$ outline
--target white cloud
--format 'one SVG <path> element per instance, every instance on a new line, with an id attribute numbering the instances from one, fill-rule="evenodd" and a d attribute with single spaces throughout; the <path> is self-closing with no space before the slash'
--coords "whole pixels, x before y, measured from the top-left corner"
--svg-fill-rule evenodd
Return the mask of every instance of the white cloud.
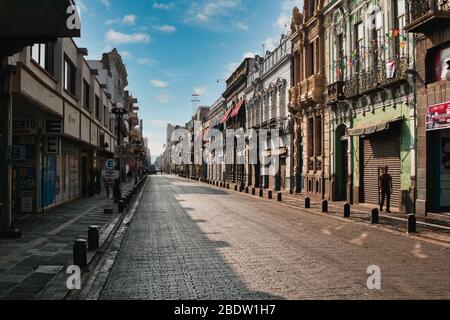
<path id="1" fill-rule="evenodd" d="M 174 7 L 174 3 L 157 3 L 157 2 L 153 4 L 153 8 L 159 10 L 170 10 Z"/>
<path id="2" fill-rule="evenodd" d="M 152 79 L 150 82 L 152 86 L 159 88 L 166 88 L 168 87 L 168 83 L 161 80 L 156 79 Z"/>
<path id="3" fill-rule="evenodd" d="M 155 96 L 155 99 L 161 104 L 166 104 L 173 100 L 174 99 L 171 95 L 165 94 L 161 94 L 163 95 L 159 95 Z"/>
<path id="4" fill-rule="evenodd" d="M 270 37 L 264 41 L 264 44 L 265 50 L 272 51 L 278 46 L 278 41 L 280 40 Z"/>
<path id="5" fill-rule="evenodd" d="M 137 18 L 135 15 L 129 14 L 130 15 L 125 15 L 122 19 L 122 23 L 126 25 L 131 25 L 129 26 L 135 25 Z"/>
<path id="6" fill-rule="evenodd" d="M 255 53 L 251 52 L 247 52 L 245 53 L 244 53 L 243 57 L 244 59 L 249 58 L 253 58 L 257 55 Z"/>
<path id="7" fill-rule="evenodd" d="M 110 0 L 100 0 L 100 1 L 106 8 L 110 8 L 111 6 Z"/>
<path id="8" fill-rule="evenodd" d="M 239 63 L 231 62 L 233 63 L 229 63 L 224 66 L 225 72 L 225 78 L 228 78 L 236 69 L 239 65 Z"/>
<path id="9" fill-rule="evenodd" d="M 151 39 L 151 38 L 148 34 L 142 33 L 127 34 L 119 32 L 117 32 L 112 29 L 111 29 L 107 32 L 106 36 L 106 40 L 111 43 L 118 44 L 140 43 L 149 43 Z"/>
<path id="10" fill-rule="evenodd" d="M 76 2 L 76 6 L 80 9 L 78 10 L 84 12 L 88 11 L 88 9 L 86 5 L 84 4 L 83 0 L 77 0 Z"/>
<path id="11" fill-rule="evenodd" d="M 303 0 L 284 0 L 281 5 L 281 11 L 275 23 L 274 22 L 274 26 L 278 28 L 282 31 L 284 31 L 290 27 L 292 16 L 292 12 L 293 8 L 297 6 L 298 8 L 302 9 L 303 7 Z"/>
<path id="12" fill-rule="evenodd" d="M 248 31 L 249 29 L 248 25 L 244 24 L 246 23 L 241 22 L 237 22 L 236 26 L 237 28 L 237 29 L 245 31 Z"/>
<path id="13" fill-rule="evenodd" d="M 206 86 L 200 86 L 195 88 L 194 89 L 194 93 L 199 95 L 202 96 L 206 95 L 208 91 L 208 87 Z"/>
<path id="14" fill-rule="evenodd" d="M 152 65 L 156 64 L 156 61 L 152 59 L 146 58 L 140 58 L 138 59 L 137 60 L 138 64 L 141 65 Z"/>
<path id="15" fill-rule="evenodd" d="M 190 8 L 187 12 L 187 17 L 184 21 L 188 24 L 211 27 L 217 30 L 218 29 L 229 30 L 230 27 L 241 30 L 244 30 L 248 28 L 245 24 L 241 22 L 231 21 L 230 25 L 230 17 L 234 16 L 234 11 L 242 9 L 242 0 L 204 0 L 202 1 L 193 1 Z"/>
<path id="16" fill-rule="evenodd" d="M 169 25 L 162 25 L 160 26 L 154 26 L 154 28 L 162 32 L 167 33 L 174 33 L 176 31 L 176 27 Z"/>
<path id="17" fill-rule="evenodd" d="M 122 58 L 131 58 L 134 56 L 128 51 L 121 51 L 120 54 Z"/>

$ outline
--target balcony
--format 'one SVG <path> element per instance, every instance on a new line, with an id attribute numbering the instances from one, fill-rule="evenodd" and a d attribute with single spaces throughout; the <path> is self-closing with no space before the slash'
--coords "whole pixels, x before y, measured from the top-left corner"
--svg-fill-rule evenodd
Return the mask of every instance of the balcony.
<path id="1" fill-rule="evenodd" d="M 361 95 L 368 94 L 390 87 L 407 80 L 406 70 L 408 69 L 408 59 L 405 57 L 388 59 L 379 63 L 375 66 L 365 69 L 359 73 L 351 76 L 346 80 L 343 91 L 346 99 L 352 98 Z"/>
<path id="2" fill-rule="evenodd" d="M 302 81 L 294 87 L 290 89 L 290 112 L 292 113 L 299 112 L 311 105 L 322 102 L 322 100 L 324 89 L 324 76 L 317 74 L 313 75 Z"/>
<path id="3" fill-rule="evenodd" d="M 344 100 L 345 97 L 344 92 L 344 81 L 336 81 L 328 86 L 327 90 L 328 96 L 328 102 L 331 103 Z"/>
<path id="4" fill-rule="evenodd" d="M 414 33 L 430 33 L 441 29 L 447 27 L 450 22 L 450 0 L 408 0 L 406 3 L 406 7 L 407 19 L 405 29 L 407 32 Z"/>

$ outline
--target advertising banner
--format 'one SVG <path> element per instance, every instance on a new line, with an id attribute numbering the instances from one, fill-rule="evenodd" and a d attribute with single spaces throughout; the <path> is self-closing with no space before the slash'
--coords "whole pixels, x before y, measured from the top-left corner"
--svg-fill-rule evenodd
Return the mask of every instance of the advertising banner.
<path id="1" fill-rule="evenodd" d="M 428 107 L 426 118 L 426 130 L 429 131 L 434 130 L 445 129 L 450 128 L 450 101 L 445 103 L 435 105 Z"/>

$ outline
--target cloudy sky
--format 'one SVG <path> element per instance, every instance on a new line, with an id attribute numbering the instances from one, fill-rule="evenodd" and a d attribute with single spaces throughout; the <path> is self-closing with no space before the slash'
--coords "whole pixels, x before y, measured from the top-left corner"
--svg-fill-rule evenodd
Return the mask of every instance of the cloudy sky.
<path id="1" fill-rule="evenodd" d="M 300 7 L 303 0 L 117 0 L 75 0 L 81 9 L 82 25 L 82 38 L 75 40 L 79 46 L 88 48 L 89 54 L 88 59 L 99 59 L 102 52 L 117 48 L 125 61 L 129 76 L 129 89 L 139 101 L 140 116 L 144 121 L 144 131 L 148 138 L 153 159 L 163 151 L 166 123 L 185 124 L 190 118 L 192 113 L 191 94 L 196 93 L 201 95 L 201 105 L 211 105 L 221 94 L 225 87 L 223 81 L 217 83 L 217 79 L 223 79 L 247 56 L 262 53 L 264 47 L 270 50 L 283 31 L 288 30 L 292 8 L 296 5 Z"/>

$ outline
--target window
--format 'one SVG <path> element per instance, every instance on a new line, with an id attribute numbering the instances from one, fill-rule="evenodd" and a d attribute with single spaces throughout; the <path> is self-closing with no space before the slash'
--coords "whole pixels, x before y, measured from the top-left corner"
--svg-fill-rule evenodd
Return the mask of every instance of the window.
<path id="1" fill-rule="evenodd" d="M 308 157 L 310 157 L 314 156 L 314 139 L 313 141 L 314 133 L 314 120 L 311 116 L 307 121 L 307 153 Z"/>
<path id="2" fill-rule="evenodd" d="M 407 52 L 407 41 L 403 38 L 404 34 L 404 28 L 406 21 L 406 17 L 405 12 L 406 14 L 405 5 L 405 0 L 396 0 L 395 3 L 395 26 L 399 31 L 400 29 L 400 36 L 395 38 L 395 54 L 400 55 L 398 56 L 402 57 L 406 56 Z"/>
<path id="3" fill-rule="evenodd" d="M 64 66 L 64 89 L 71 93 L 71 94 L 75 96 L 76 94 L 75 79 L 76 81 L 76 69 L 72 63 L 66 58 L 65 57 Z"/>
<path id="4" fill-rule="evenodd" d="M 87 81 L 85 80 L 83 80 L 83 106 L 86 110 L 90 110 L 90 87 Z"/>
<path id="5" fill-rule="evenodd" d="M 346 66 L 346 64 L 344 51 L 344 47 L 343 34 L 339 34 L 337 37 L 337 54 L 339 63 L 339 67 L 336 69 L 337 74 L 336 74 L 338 82 L 343 80 L 344 71 Z"/>
<path id="6" fill-rule="evenodd" d="M 99 98 L 96 94 L 95 97 L 95 116 L 97 120 L 100 120 L 100 104 L 99 106 L 100 100 Z"/>
<path id="7" fill-rule="evenodd" d="M 107 107 L 105 106 L 103 106 L 103 113 L 104 125 L 106 128 L 108 124 L 107 119 L 108 121 L 108 116 Z"/>
<path id="8" fill-rule="evenodd" d="M 321 116 L 317 116 L 315 119 L 315 155 L 318 156 L 322 155 L 322 120 Z"/>
<path id="9" fill-rule="evenodd" d="M 364 26 L 361 22 L 355 25 L 356 37 L 355 47 L 356 57 L 357 59 L 355 65 L 355 71 L 358 73 L 363 69 L 364 65 L 364 55 L 362 50 L 364 46 Z"/>
<path id="10" fill-rule="evenodd" d="M 54 56 L 54 47 L 53 43 L 46 43 L 44 44 L 36 44 L 31 47 L 31 58 L 44 69 L 53 76 Z"/>
<path id="11" fill-rule="evenodd" d="M 306 73 L 306 77 L 312 76 L 314 73 L 315 54 L 314 46 L 314 42 L 313 42 L 308 45 L 306 55 L 307 53 L 307 60 Z"/>

